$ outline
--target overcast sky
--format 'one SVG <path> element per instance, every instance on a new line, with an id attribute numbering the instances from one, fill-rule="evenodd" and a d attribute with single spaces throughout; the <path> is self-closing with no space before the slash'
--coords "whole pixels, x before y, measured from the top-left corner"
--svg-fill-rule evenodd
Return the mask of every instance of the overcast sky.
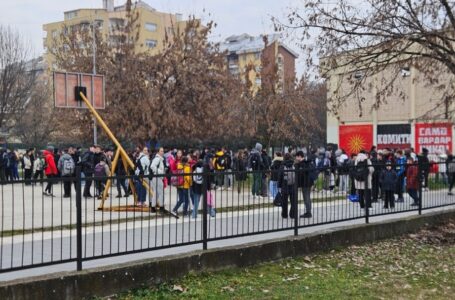
<path id="1" fill-rule="evenodd" d="M 273 32 L 271 16 L 283 17 L 290 4 L 298 1 L 284 0 L 144 0 L 159 11 L 175 13 L 181 13 L 185 16 L 193 14 L 205 21 L 214 20 L 218 25 L 212 35 L 211 39 L 217 41 L 233 34 L 247 33 L 253 35 Z M 102 0 L 0 0 L 0 23 L 10 25 L 31 41 L 36 53 L 40 55 L 43 50 L 42 44 L 44 35 L 42 24 L 63 20 L 63 12 L 80 8 L 102 8 Z M 115 6 L 123 4 L 126 0 L 115 0 Z M 292 44 L 292 48 L 297 49 Z"/>

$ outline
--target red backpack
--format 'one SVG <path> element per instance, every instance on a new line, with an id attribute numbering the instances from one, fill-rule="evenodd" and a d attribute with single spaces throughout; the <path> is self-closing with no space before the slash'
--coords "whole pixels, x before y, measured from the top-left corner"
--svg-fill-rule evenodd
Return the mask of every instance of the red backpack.
<path id="1" fill-rule="evenodd" d="M 176 171 L 172 171 L 171 181 L 171 185 L 173 186 L 180 187 L 184 185 L 184 178 L 183 173 L 184 175 L 184 170 L 182 169 L 177 169 Z"/>

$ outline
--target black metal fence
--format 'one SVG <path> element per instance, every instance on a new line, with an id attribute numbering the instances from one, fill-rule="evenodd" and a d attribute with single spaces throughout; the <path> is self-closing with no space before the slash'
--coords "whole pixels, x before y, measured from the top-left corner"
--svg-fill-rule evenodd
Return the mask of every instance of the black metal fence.
<path id="1" fill-rule="evenodd" d="M 405 166 L 401 166 L 405 175 L 398 176 L 392 192 L 394 203 L 384 207 L 386 194 L 380 174 L 386 166 L 375 166 L 365 189 L 356 189 L 353 168 L 323 168 L 315 170 L 292 170 L 273 174 L 269 171 L 254 171 L 236 172 L 231 170 L 188 174 L 161 175 L 143 178 L 153 190 L 153 195 L 146 190 L 144 206 L 135 205 L 135 197 L 129 194 L 138 188 L 138 176 L 96 177 L 84 177 L 78 169 L 74 177 L 49 178 L 40 180 L 25 180 L 1 183 L 0 224 L 0 273 L 61 263 L 76 262 L 78 271 L 82 269 L 82 262 L 102 258 L 201 243 L 204 250 L 208 243 L 219 240 L 289 230 L 297 235 L 300 228 L 363 218 L 368 223 L 371 217 L 415 211 L 420 214 L 423 210 L 455 204 L 455 197 L 447 193 L 455 181 L 455 174 L 447 172 L 447 165 L 443 163 L 437 172 L 428 172 L 418 165 L 418 185 L 413 199 L 407 192 Z M 99 209 L 101 201 L 96 196 L 101 193 L 107 179 L 113 180 L 103 209 Z M 283 199 L 281 206 L 274 205 L 274 198 L 280 184 L 269 179 L 278 177 L 283 183 L 280 190 Z M 176 187 L 165 183 L 179 183 L 178 177 L 184 177 L 183 186 Z M 303 178 L 310 176 L 314 184 L 309 187 Z M 363 209 L 357 200 L 362 194 L 365 198 Z M 46 189 L 51 183 L 52 187 L 51 193 L 47 193 Z M 70 194 L 65 195 L 65 186 L 70 188 Z M 289 186 L 285 178 L 292 182 Z M 284 174 L 293 173 L 293 177 Z"/>

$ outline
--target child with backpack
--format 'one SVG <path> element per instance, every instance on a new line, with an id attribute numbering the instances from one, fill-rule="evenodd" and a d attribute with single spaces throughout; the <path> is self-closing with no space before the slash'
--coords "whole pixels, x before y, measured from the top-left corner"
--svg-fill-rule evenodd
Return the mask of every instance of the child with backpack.
<path id="1" fill-rule="evenodd" d="M 97 192 L 97 196 L 96 194 L 95 197 L 101 198 L 103 194 L 105 186 L 107 179 L 104 177 L 108 177 L 110 175 L 110 171 L 108 165 L 106 161 L 106 158 L 103 157 L 100 161 L 95 167 L 94 170 L 94 174 Z"/>
<path id="2" fill-rule="evenodd" d="M 384 209 L 393 208 L 395 207 L 395 202 L 394 193 L 396 186 L 398 178 L 398 176 L 396 172 L 392 167 L 391 161 L 387 161 L 386 164 L 386 168 L 381 172 L 380 179 L 379 181 L 381 185 L 381 189 L 383 192 L 385 197 L 384 200 Z"/>

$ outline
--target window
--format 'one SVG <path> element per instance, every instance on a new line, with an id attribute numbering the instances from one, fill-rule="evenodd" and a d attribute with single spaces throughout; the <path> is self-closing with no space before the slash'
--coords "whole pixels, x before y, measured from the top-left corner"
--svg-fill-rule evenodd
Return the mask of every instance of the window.
<path id="1" fill-rule="evenodd" d="M 255 55 L 255 59 L 258 59 L 256 60 L 261 59 L 261 52 L 256 52 Z"/>
<path id="2" fill-rule="evenodd" d="M 157 45 L 157 41 L 155 40 L 146 40 L 146 42 L 145 43 L 148 48 L 155 48 Z"/>
<path id="3" fill-rule="evenodd" d="M 101 30 L 103 27 L 104 21 L 102 20 L 95 20 L 95 27 Z"/>
<path id="4" fill-rule="evenodd" d="M 66 12 L 65 15 L 65 20 L 69 20 L 74 18 L 77 17 L 77 11 L 69 11 L 71 12 Z"/>
<path id="5" fill-rule="evenodd" d="M 156 32 L 157 30 L 157 25 L 154 23 L 145 23 L 145 26 L 146 30 L 150 31 L 151 32 Z"/>
<path id="6" fill-rule="evenodd" d="M 261 78 L 257 77 L 255 80 L 256 85 L 259 86 L 263 83 L 262 82 Z"/>
<path id="7" fill-rule="evenodd" d="M 53 30 L 52 33 L 52 38 L 57 38 L 58 34 L 58 31 L 57 30 Z"/>

